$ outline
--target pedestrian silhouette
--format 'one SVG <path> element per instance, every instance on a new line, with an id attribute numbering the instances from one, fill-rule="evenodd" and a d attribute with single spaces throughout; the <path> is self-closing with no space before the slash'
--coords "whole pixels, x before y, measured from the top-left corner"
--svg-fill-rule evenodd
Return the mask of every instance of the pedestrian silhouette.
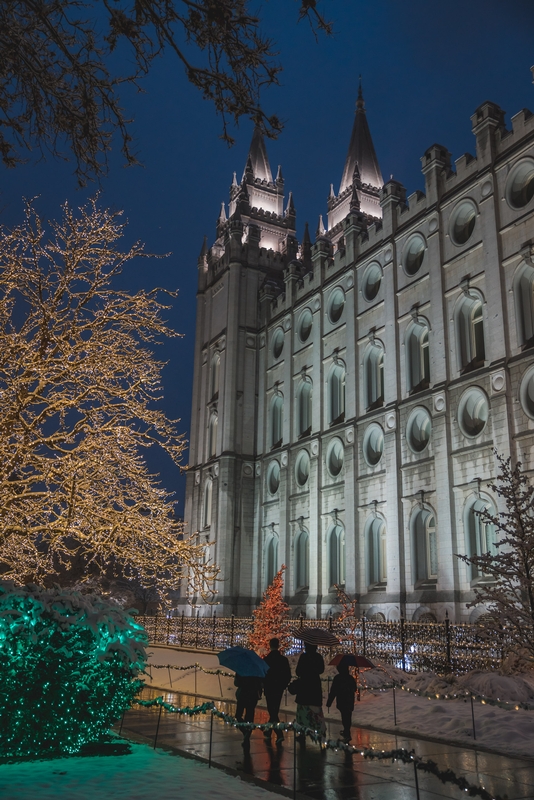
<path id="1" fill-rule="evenodd" d="M 265 694 L 270 723 L 279 723 L 279 710 L 283 693 L 291 680 L 291 670 L 288 659 L 279 652 L 279 641 L 277 637 L 270 639 L 270 653 L 263 658 L 270 668 L 264 679 L 264 692 Z M 276 740 L 278 745 L 284 740 L 283 730 L 278 730 Z M 270 729 L 264 732 L 265 739 L 270 741 L 272 732 Z"/>
<path id="2" fill-rule="evenodd" d="M 335 698 L 337 708 L 340 712 L 343 728 L 341 734 L 347 744 L 351 738 L 351 730 L 352 714 L 354 707 L 355 693 L 357 688 L 355 680 L 349 673 L 348 665 L 341 661 L 337 668 L 338 674 L 334 677 L 327 701 L 327 708 L 329 709 Z"/>

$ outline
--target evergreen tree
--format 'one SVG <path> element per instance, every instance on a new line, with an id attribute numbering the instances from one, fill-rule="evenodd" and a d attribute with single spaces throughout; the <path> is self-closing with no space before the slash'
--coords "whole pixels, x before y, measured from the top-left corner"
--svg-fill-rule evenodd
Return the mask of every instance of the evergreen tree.
<path id="1" fill-rule="evenodd" d="M 356 598 L 351 599 L 342 587 L 335 585 L 337 593 L 337 600 L 342 609 L 339 619 L 343 624 L 344 630 L 343 638 L 349 639 L 351 643 L 351 648 L 355 654 L 357 651 L 357 635 L 356 631 L 358 626 L 358 602 Z"/>
<path id="2" fill-rule="evenodd" d="M 520 461 L 512 469 L 511 460 L 497 454 L 500 470 L 496 483 L 489 486 L 504 501 L 505 510 L 493 516 L 488 510 L 478 512 L 481 522 L 494 528 L 494 543 L 486 553 L 459 556 L 463 561 L 476 569 L 481 577 L 480 583 L 474 587 L 475 601 L 470 606 L 484 604 L 489 612 L 481 618 L 480 623 L 487 636 L 494 642 L 496 634 L 506 647 L 534 662 L 534 488 L 522 470 Z"/>
<path id="3" fill-rule="evenodd" d="M 252 633 L 249 637 L 249 643 L 252 648 L 261 655 L 269 651 L 269 642 L 271 638 L 276 637 L 280 640 L 280 649 L 283 653 L 287 648 L 289 640 L 288 626 L 289 622 L 289 607 L 283 598 L 283 576 L 286 566 L 282 566 L 264 593 L 262 601 L 259 607 L 253 611 L 254 624 Z"/>

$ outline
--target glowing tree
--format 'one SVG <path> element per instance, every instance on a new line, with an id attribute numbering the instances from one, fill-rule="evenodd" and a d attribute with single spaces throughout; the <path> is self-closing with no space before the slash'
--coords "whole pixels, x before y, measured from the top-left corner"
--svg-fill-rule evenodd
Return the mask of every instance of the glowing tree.
<path id="1" fill-rule="evenodd" d="M 51 753 L 71 753 L 79 751 L 85 743 L 102 741 L 109 728 L 129 706 L 142 681 L 136 679 L 146 664 L 146 636 L 141 627 L 116 604 L 110 604 L 95 596 L 85 596 L 63 589 L 44 590 L 35 586 L 21 587 L 3 580 L 0 584 L 0 680 L 2 687 L 0 702 L 0 718 L 2 725 L 0 756 L 24 756 Z"/>
<path id="2" fill-rule="evenodd" d="M 480 618 L 479 623 L 491 641 L 504 640 L 505 647 L 511 646 L 511 650 L 534 664 L 534 488 L 518 462 L 512 470 L 511 461 L 497 454 L 500 470 L 497 484 L 491 484 L 490 488 L 504 501 L 505 510 L 495 515 L 486 510 L 477 512 L 481 526 L 485 528 L 486 553 L 459 556 L 462 560 L 471 566 L 478 578 L 478 582 L 474 587 L 475 601 L 469 605 L 484 604 L 488 612 Z"/>
<path id="3" fill-rule="evenodd" d="M 282 566 L 264 593 L 259 607 L 253 611 L 253 630 L 249 638 L 249 645 L 261 655 L 269 651 L 269 640 L 275 636 L 280 640 L 280 649 L 283 653 L 287 647 L 289 639 L 288 631 L 289 619 L 289 607 L 283 598 L 283 576 L 286 566 Z"/>
<path id="4" fill-rule="evenodd" d="M 358 603 L 357 598 L 351 599 L 342 587 L 335 585 L 338 603 L 341 607 L 341 613 L 339 619 L 344 627 L 344 637 L 350 640 L 353 652 L 357 652 L 357 636 L 356 632 L 358 625 L 358 611 L 357 607 Z"/>
<path id="5" fill-rule="evenodd" d="M 173 423 L 155 405 L 162 395 L 160 376 L 162 364 L 156 360 L 149 346 L 163 336 L 177 336 L 162 320 L 164 308 L 155 292 L 115 290 L 114 281 L 133 257 L 146 256 L 139 242 L 123 253 L 117 245 L 124 228 L 118 213 L 101 210 L 94 199 L 76 213 L 65 204 L 61 221 L 52 223 L 49 239 L 31 203 L 27 205 L 25 222 L 17 228 L 0 234 L 0 560 L 3 576 L 23 583 L 65 573 L 75 560 L 87 573 L 105 571 L 111 563 L 123 574 L 164 590 L 188 581 L 190 590 L 209 597 L 217 571 L 206 556 L 206 549 L 184 534 L 182 524 L 175 520 L 173 500 L 147 468 L 142 450 L 158 446 L 178 464 L 184 444 Z"/>

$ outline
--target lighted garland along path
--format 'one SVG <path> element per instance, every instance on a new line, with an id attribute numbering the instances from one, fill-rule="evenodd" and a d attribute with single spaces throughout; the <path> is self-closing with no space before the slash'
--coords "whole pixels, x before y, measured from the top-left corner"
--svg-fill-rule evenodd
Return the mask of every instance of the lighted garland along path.
<path id="1" fill-rule="evenodd" d="M 347 757 L 350 761 L 355 790 L 364 769 L 361 764 L 365 761 L 376 761 L 409 765 L 409 772 L 403 771 L 403 779 L 392 779 L 405 792 L 411 785 L 413 793 L 401 797 L 412 797 L 417 800 L 422 792 L 432 792 L 433 797 L 451 797 L 450 790 L 442 795 L 432 775 L 443 784 L 453 786 L 465 795 L 490 800 L 504 800 L 506 794 L 489 790 L 485 784 L 492 781 L 472 781 L 457 773 L 449 766 L 441 767 L 434 759 L 424 758 L 403 747 L 384 749 L 371 747 L 359 742 L 353 746 L 334 739 L 322 739 L 318 733 L 292 722 L 282 722 L 278 725 L 239 723 L 229 712 L 218 709 L 212 701 L 192 706 L 180 706 L 167 702 L 161 697 L 136 700 L 137 710 L 130 711 L 123 723 L 125 733 L 132 731 L 151 737 L 154 747 L 158 743 L 180 748 L 187 743 L 189 752 L 212 763 L 214 747 L 228 753 L 228 741 L 231 736 L 240 753 L 238 760 L 244 771 L 268 781 L 285 785 L 296 797 L 297 790 L 310 794 L 309 789 L 301 787 L 310 763 L 318 778 L 312 796 L 321 797 L 321 764 L 324 770 L 347 770 Z M 286 738 L 284 749 L 265 744 L 263 736 L 252 738 L 253 747 L 258 749 L 252 754 L 241 751 L 241 737 L 232 736 L 231 729 L 269 731 L 274 729 L 284 731 Z M 374 797 L 381 798 L 380 785 L 387 784 L 391 787 L 392 778 L 374 776 L 376 781 Z M 296 736 L 305 736 L 312 744 L 311 753 L 306 756 L 306 748 L 295 744 Z M 184 720 L 186 731 L 169 724 L 172 716 Z M 533 786 L 525 786 L 525 794 L 514 793 L 515 797 L 532 797 Z M 327 764 L 324 760 L 329 751 L 336 759 Z M 215 756 L 218 766 L 230 766 L 220 762 L 220 756 Z M 253 760 L 260 761 L 259 768 L 253 769 Z M 470 752 L 465 758 L 476 758 L 476 753 Z M 520 762 L 504 759 L 515 767 Z M 194 722 L 200 717 L 206 718 L 204 723 Z M 278 771 L 272 768 L 273 761 L 279 765 Z M 271 766 L 267 770 L 263 769 L 267 760 Z M 285 771 L 286 780 L 279 780 Z M 326 783 L 332 786 L 331 776 Z M 226 729 L 219 727 L 222 721 Z M 188 723 L 195 726 L 194 732 Z M 369 783 L 368 774 L 365 783 Z"/>

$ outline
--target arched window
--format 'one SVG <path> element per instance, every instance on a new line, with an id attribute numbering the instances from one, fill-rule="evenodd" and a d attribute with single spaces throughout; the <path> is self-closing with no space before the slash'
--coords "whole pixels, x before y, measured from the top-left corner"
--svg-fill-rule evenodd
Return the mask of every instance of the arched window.
<path id="1" fill-rule="evenodd" d="M 311 432 L 312 420 L 312 382 L 308 379 L 301 382 L 297 391 L 297 435 L 300 436 Z"/>
<path id="2" fill-rule="evenodd" d="M 298 590 L 309 586 L 309 535 L 306 529 L 302 529 L 298 535 L 295 544 L 295 589 Z"/>
<path id="3" fill-rule="evenodd" d="M 203 527 L 208 529 L 211 525 L 212 519 L 212 507 L 213 485 L 213 481 L 209 477 L 205 484 L 204 490 L 203 507 Z"/>
<path id="4" fill-rule="evenodd" d="M 345 368 L 340 362 L 331 369 L 328 379 L 328 419 L 330 424 L 343 421 L 345 410 Z"/>
<path id="5" fill-rule="evenodd" d="M 385 585 L 387 580 L 386 535 L 386 528 L 384 520 L 378 517 L 370 520 L 367 524 L 366 531 L 368 562 L 368 582 L 370 586 Z"/>
<path id="6" fill-rule="evenodd" d="M 345 585 L 345 533 L 342 525 L 336 524 L 330 531 L 328 539 L 328 554 L 329 586 L 340 585 Z"/>
<path id="7" fill-rule="evenodd" d="M 365 408 L 370 409 L 382 405 L 384 400 L 384 352 L 383 348 L 379 343 L 369 345 L 367 349 L 364 358 L 364 376 Z"/>
<path id="8" fill-rule="evenodd" d="M 271 584 L 277 572 L 278 550 L 278 540 L 276 536 L 271 536 L 266 543 L 265 552 L 265 583 L 266 587 Z"/>
<path id="9" fill-rule="evenodd" d="M 523 264 L 519 269 L 514 279 L 514 294 L 519 345 L 523 347 L 534 344 L 534 269 L 531 265 Z"/>
<path id="10" fill-rule="evenodd" d="M 208 457 L 213 457 L 216 455 L 217 441 L 218 419 L 217 413 L 213 412 L 210 417 L 208 429 Z"/>
<path id="11" fill-rule="evenodd" d="M 412 531 L 414 550 L 414 564 L 415 568 L 414 577 L 414 583 L 429 580 L 436 580 L 438 571 L 436 527 L 434 514 L 429 510 L 424 508 L 418 510 L 414 515 L 412 519 Z"/>
<path id="12" fill-rule="evenodd" d="M 407 388 L 410 393 L 419 390 L 429 387 L 430 378 L 429 339 L 429 330 L 427 325 L 423 322 L 416 321 L 412 323 L 407 329 L 405 338 L 406 360 Z"/>
<path id="13" fill-rule="evenodd" d="M 276 447 L 282 445 L 283 433 L 283 398 L 279 393 L 273 397 L 271 404 L 271 412 L 270 416 L 271 420 L 271 447 Z"/>
<path id="14" fill-rule="evenodd" d="M 459 370 L 465 370 L 479 367 L 484 365 L 485 355 L 483 312 L 482 300 L 477 296 L 468 295 L 464 297 L 456 311 L 456 329 Z"/>
<path id="15" fill-rule="evenodd" d="M 220 352 L 215 352 L 211 360 L 210 371 L 210 396 L 213 400 L 218 394 L 219 390 L 220 360 Z"/>
<path id="16" fill-rule="evenodd" d="M 490 501 L 485 499 L 473 497 L 467 502 L 464 513 L 464 523 L 467 551 L 470 556 L 477 555 L 483 555 L 497 552 L 495 527 L 492 523 L 481 516 L 482 512 L 486 511 L 495 516 L 495 509 Z M 483 574 L 475 565 L 470 565 L 472 581 L 483 576 Z"/>

